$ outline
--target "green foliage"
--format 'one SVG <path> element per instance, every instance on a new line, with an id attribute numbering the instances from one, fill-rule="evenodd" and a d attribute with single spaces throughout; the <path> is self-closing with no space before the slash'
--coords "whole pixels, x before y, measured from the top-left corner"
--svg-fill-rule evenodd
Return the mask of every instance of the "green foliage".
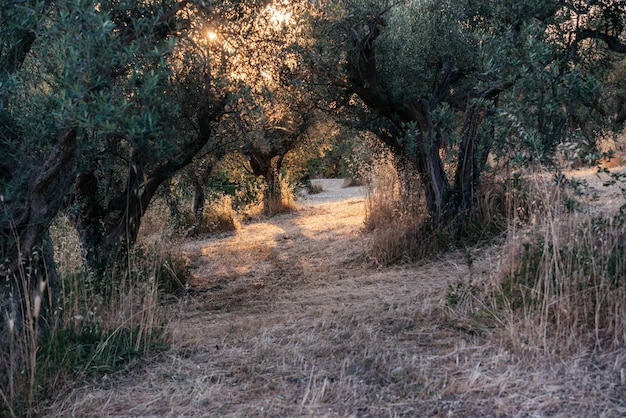
<path id="1" fill-rule="evenodd" d="M 395 95 L 406 95 L 410 98 L 417 98 L 430 91 L 440 72 L 439 64 L 449 59 L 453 68 L 466 68 L 481 63 L 476 59 L 481 57 L 478 50 L 477 33 L 464 30 L 463 23 L 462 9 L 456 7 L 450 2 L 422 1 L 410 1 L 392 8 L 384 15 L 389 30 L 383 29 L 379 40 L 380 46 L 377 50 L 377 55 L 383 88 Z M 381 12 L 382 6 L 373 12 Z"/>
<path id="2" fill-rule="evenodd" d="M 262 180 L 245 170 L 242 170 L 240 165 L 225 162 L 223 169 L 219 170 L 211 176 L 207 184 L 208 188 L 212 193 L 219 194 L 223 194 L 232 197 L 232 206 L 234 210 L 244 212 L 252 206 L 258 205 L 262 198 Z"/>
<path id="3" fill-rule="evenodd" d="M 139 325 L 132 328 L 124 327 L 112 330 L 104 329 L 97 323 L 84 322 L 80 324 L 70 324 L 60 329 L 46 329 L 40 337 L 40 349 L 38 353 L 38 384 L 43 388 L 51 388 L 54 381 L 62 381 L 85 377 L 90 378 L 113 372 L 120 369 L 133 360 L 148 353 L 155 353 L 162 350 L 166 347 L 163 343 L 162 330 L 151 330 L 152 334 L 147 336 L 141 336 L 143 331 Z"/>

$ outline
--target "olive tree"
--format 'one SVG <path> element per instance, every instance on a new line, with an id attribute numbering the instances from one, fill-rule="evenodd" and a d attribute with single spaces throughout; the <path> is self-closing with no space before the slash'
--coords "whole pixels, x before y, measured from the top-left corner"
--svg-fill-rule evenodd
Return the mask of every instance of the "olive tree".
<path id="1" fill-rule="evenodd" d="M 546 150 L 596 118 L 599 83 L 592 70 L 602 66 L 594 50 L 583 44 L 585 39 L 604 40 L 610 46 L 617 38 L 608 39 L 592 15 L 604 16 L 599 10 L 615 8 L 616 2 L 591 1 L 579 10 L 580 2 L 558 1 L 448 1 L 410 0 L 391 4 L 387 2 L 363 2 L 356 0 L 327 3 L 314 9 L 311 29 L 319 41 L 314 48 L 321 52 L 311 62 L 318 75 L 326 79 L 326 84 L 343 90 L 345 98 L 334 101 L 336 106 L 356 101 L 363 102 L 371 128 L 399 159 L 416 170 L 422 183 L 431 225 L 460 230 L 476 206 L 481 176 L 495 145 L 525 152 L 525 157 L 544 158 Z M 574 19 L 585 12 L 587 19 Z"/>
<path id="2" fill-rule="evenodd" d="M 143 215 L 160 186 L 181 169 L 189 165 L 200 152 L 218 145 L 213 143 L 213 125 L 223 113 L 229 93 L 215 82 L 211 59 L 202 48 L 202 42 L 192 38 L 203 36 L 200 29 L 195 30 L 194 11 L 188 11 L 179 18 L 179 27 L 161 39 L 151 37 L 133 48 L 133 58 L 127 66 L 125 77 L 118 77 L 110 87 L 116 91 L 117 108 L 125 112 L 125 117 L 117 119 L 116 126 L 91 130 L 88 153 L 91 157 L 79 166 L 74 197 L 69 211 L 76 226 L 91 267 L 103 269 L 118 261 L 121 255 L 135 243 Z M 140 20 L 151 20 L 145 10 L 136 10 Z M 185 33 L 175 32 L 185 29 Z"/>
<path id="3" fill-rule="evenodd" d="M 281 185 L 282 164 L 286 155 L 303 142 L 309 129 L 317 118 L 315 98 L 305 86 L 309 75 L 306 67 L 302 65 L 300 45 L 303 41 L 300 22 L 303 17 L 301 5 L 286 1 L 274 1 L 262 8 L 235 31 L 225 31 L 223 27 L 217 27 L 215 37 L 220 40 L 214 47 L 230 56 L 231 69 L 228 77 L 230 82 L 239 86 L 246 93 L 242 100 L 231 103 L 230 111 L 222 130 L 238 136 L 237 151 L 246 160 L 249 171 L 256 176 L 263 178 L 265 183 L 264 206 L 266 213 L 280 211 L 283 192 Z"/>
<path id="4" fill-rule="evenodd" d="M 201 2 L 168 0 L 159 2 L 64 0 L 5 2 L 0 10 L 0 205 L 0 264 L 2 315 L 17 324 L 33 315 L 32 306 L 24 301 L 31 296 L 34 301 L 54 303 L 54 296 L 44 291 L 54 288 L 54 265 L 48 231 L 52 220 L 62 211 L 66 211 L 76 227 L 88 265 L 98 274 L 120 258 L 116 256 L 134 244 L 143 214 L 159 186 L 187 164 L 210 143 L 214 123 L 220 116 L 232 91 L 224 88 L 214 74 L 212 57 L 198 44 L 196 34 L 207 19 L 220 15 L 227 20 L 240 6 L 240 2 L 221 2 L 221 9 Z"/>

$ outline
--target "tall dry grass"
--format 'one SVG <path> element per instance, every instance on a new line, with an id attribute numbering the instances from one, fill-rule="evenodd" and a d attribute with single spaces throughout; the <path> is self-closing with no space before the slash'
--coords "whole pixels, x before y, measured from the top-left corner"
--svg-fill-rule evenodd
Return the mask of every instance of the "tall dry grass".
<path id="1" fill-rule="evenodd" d="M 104 280 L 110 284 L 103 293 L 101 286 L 95 286 L 96 279 L 83 269 L 76 235 L 67 221 L 61 218 L 50 228 L 55 246 L 55 262 L 58 274 L 55 289 L 30 283 L 34 278 L 27 269 L 19 272 L 24 289 L 36 288 L 35 292 L 25 291 L 24 328 L 18 329 L 10 315 L 3 315 L 4 329 L 8 330 L 8 344 L 0 346 L 0 359 L 3 366 L 0 370 L 0 393 L 4 407 L 0 409 L 3 416 L 36 416 L 42 402 L 54 398 L 79 381 L 114 371 L 134 359 L 165 347 L 170 339 L 171 308 L 161 303 L 162 295 L 176 286 L 170 284 L 175 280 L 180 283 L 184 280 L 183 267 L 168 253 L 140 250 L 132 251 L 127 260 L 129 266 L 111 272 Z M 39 313 L 46 302 L 54 309 L 42 319 Z"/>
<path id="2" fill-rule="evenodd" d="M 271 216 L 295 211 L 296 207 L 295 202 L 295 185 L 290 181 L 289 177 L 281 174 L 278 185 L 265 185 L 266 189 L 264 195 L 263 208 L 265 214 Z"/>
<path id="3" fill-rule="evenodd" d="M 506 185 L 493 177 L 484 176 L 482 190 L 477 198 L 475 210 L 465 220 L 461 229 L 455 223 L 448 226 L 429 221 L 420 178 L 418 174 L 406 164 L 399 164 L 389 152 L 383 152 L 380 158 L 375 159 L 362 176 L 366 181 L 366 209 L 365 230 L 369 232 L 372 238 L 372 258 L 381 264 L 385 264 L 422 259 L 438 253 L 487 241 L 500 234 L 506 229 L 507 221 Z"/>
<path id="4" fill-rule="evenodd" d="M 506 241 L 498 250 L 498 264 L 487 267 L 492 273 L 477 281 L 471 275 L 449 286 L 446 299 L 456 318 L 473 326 L 497 329 L 508 347 L 520 355 L 536 354 L 567 358 L 626 348 L 626 254 L 623 211 L 618 209 L 606 212 L 576 196 L 580 192 L 561 176 L 543 171 L 534 171 L 523 176 L 516 176 L 508 183 L 507 202 L 509 213 Z"/>
<path id="5" fill-rule="evenodd" d="M 407 181 L 413 173 L 409 173 L 398 170 L 395 158 L 388 152 L 383 152 L 379 158 L 373 160 L 370 166 L 365 167 L 360 177 L 364 179 L 366 186 L 365 215 L 364 228 L 372 237 L 372 246 L 370 256 L 379 263 L 383 265 L 411 259 L 418 250 L 417 229 L 424 217 L 423 199 L 418 183 Z"/>
<path id="6" fill-rule="evenodd" d="M 506 231 L 501 257 L 502 263 L 490 284 L 478 284 L 466 279 L 450 287 L 447 298 L 457 311 L 464 310 L 467 316 L 482 316 L 492 327 L 495 323 L 507 329 L 509 343 L 519 349 L 531 347 L 541 352 L 558 355 L 579 353 L 594 348 L 607 350 L 626 347 L 626 243 L 623 210 L 609 214 L 599 211 L 579 197 L 581 191 L 576 181 L 569 181 L 560 174 L 537 170 L 503 180 L 486 180 L 476 210 L 461 233 L 449 234 L 444 230 L 430 231 L 424 221 L 426 217 L 418 182 L 406 180 L 418 178 L 412 173 L 401 172 L 392 156 L 386 154 L 371 167 L 367 181 L 366 215 L 365 228 L 372 237 L 371 258 L 382 264 L 418 259 L 430 253 L 457 248 L 466 249 L 468 266 L 472 264 L 470 246 Z"/>
<path id="7" fill-rule="evenodd" d="M 506 244 L 503 249 L 506 262 L 503 267 L 502 278 L 492 296 L 504 315 L 512 344 L 518 347 L 531 346 L 551 354 L 572 354 L 595 348 L 608 350 L 626 346 L 626 251 L 623 238 L 623 217 L 621 212 L 607 214 L 582 203 L 577 204 L 571 199 L 573 194 L 544 175 L 536 174 L 529 178 L 526 200 L 517 204 L 517 210 L 512 212 Z"/>
<path id="8" fill-rule="evenodd" d="M 204 210 L 200 216 L 196 216 L 191 209 L 191 203 L 188 204 L 185 209 L 181 209 L 177 217 L 170 217 L 167 223 L 172 234 L 181 236 L 188 237 L 221 232 L 236 231 L 240 228 L 240 223 L 237 215 L 233 207 L 233 197 L 223 193 L 212 193 L 210 197 L 205 203 Z"/>

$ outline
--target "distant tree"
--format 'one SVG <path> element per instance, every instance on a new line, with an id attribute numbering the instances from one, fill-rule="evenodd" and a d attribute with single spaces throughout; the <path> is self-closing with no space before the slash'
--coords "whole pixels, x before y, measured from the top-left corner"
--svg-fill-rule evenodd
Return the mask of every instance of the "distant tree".
<path id="1" fill-rule="evenodd" d="M 295 149 L 303 140 L 311 124 L 311 115 L 302 115 L 298 121 L 290 121 L 283 125 L 265 126 L 261 127 L 260 138 L 256 138 L 245 145 L 241 152 L 248 160 L 251 171 L 255 176 L 262 176 L 265 182 L 264 205 L 265 213 L 274 214 L 282 211 L 282 201 L 284 193 L 281 180 L 283 164 L 286 155 Z"/>
<path id="2" fill-rule="evenodd" d="M 264 208 L 267 213 L 280 212 L 283 192 L 281 185 L 281 173 L 285 156 L 303 142 L 309 128 L 314 124 L 317 115 L 315 99 L 305 87 L 308 76 L 306 67 L 301 66 L 302 58 L 299 49 L 301 30 L 299 23 L 301 7 L 288 1 L 275 1 L 264 7 L 249 20 L 248 25 L 243 27 L 236 33 L 228 32 L 222 48 L 230 53 L 233 66 L 230 75 L 230 81 L 241 86 L 246 93 L 245 99 L 233 104 L 223 129 L 239 136 L 238 152 L 247 159 L 249 169 L 256 176 L 262 177 L 265 181 Z"/>

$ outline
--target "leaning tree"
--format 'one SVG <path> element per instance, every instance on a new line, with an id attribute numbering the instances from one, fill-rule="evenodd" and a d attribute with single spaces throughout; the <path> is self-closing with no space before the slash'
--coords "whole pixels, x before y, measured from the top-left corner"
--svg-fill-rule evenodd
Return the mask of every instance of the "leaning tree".
<path id="1" fill-rule="evenodd" d="M 223 113 L 230 93 L 216 82 L 211 57 L 205 51 L 204 35 L 197 20 L 203 18 L 196 10 L 185 10 L 173 16 L 162 33 L 157 32 L 131 42 L 130 55 L 124 70 L 124 76 L 112 79 L 109 88 L 116 93 L 117 107 L 125 112 L 126 117 L 117 119 L 112 127 L 93 129 L 88 133 L 90 147 L 85 151 L 91 157 L 79 166 L 74 193 L 68 212 L 77 229 L 89 266 L 99 273 L 120 260 L 122 255 L 135 243 L 142 218 L 160 186 L 180 170 L 190 164 L 201 151 L 210 152 L 213 136 L 213 125 Z M 113 24 L 120 27 L 130 13 L 136 28 L 161 19 L 161 6 L 141 4 L 130 10 L 112 8 L 111 16 Z"/>

